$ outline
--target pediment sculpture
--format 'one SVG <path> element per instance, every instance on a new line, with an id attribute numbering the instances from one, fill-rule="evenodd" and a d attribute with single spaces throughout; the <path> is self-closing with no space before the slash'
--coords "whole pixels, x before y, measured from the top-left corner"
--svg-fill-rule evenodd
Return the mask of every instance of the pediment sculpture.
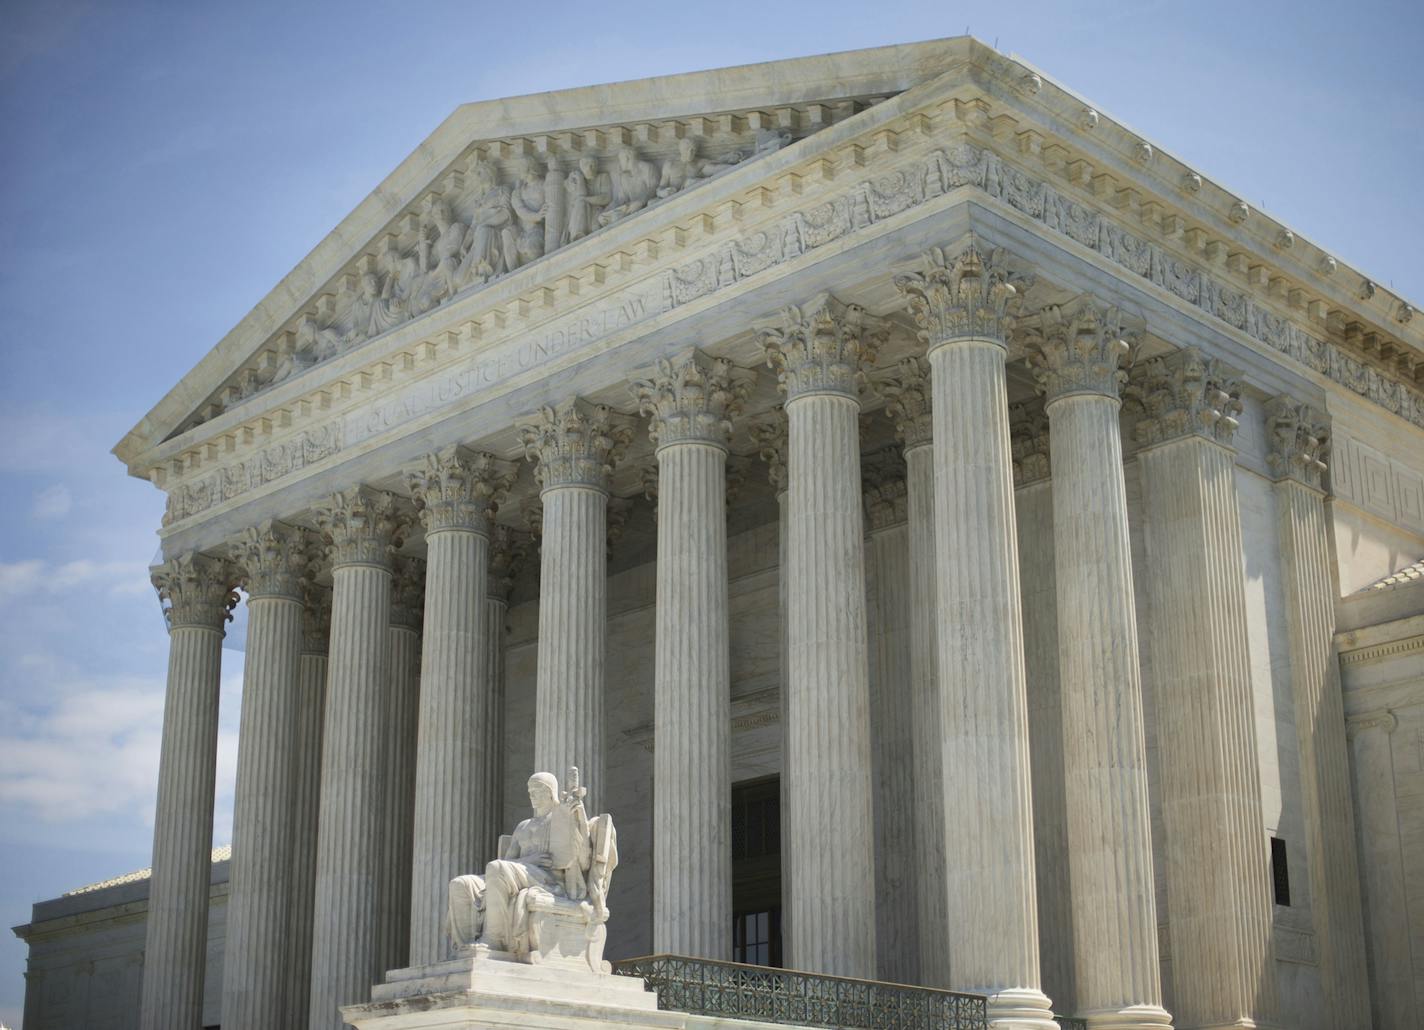
<path id="1" fill-rule="evenodd" d="M 487 865 L 483 875 L 462 875 L 450 881 L 446 930 L 452 952 L 536 964 L 545 963 L 585 966 L 594 973 L 611 972 L 602 957 L 606 939 L 607 897 L 612 874 L 618 863 L 616 832 L 610 815 L 587 816 L 577 768 L 570 768 L 568 789 L 561 792 L 554 774 L 537 772 L 527 782 L 533 816 L 518 823 L 513 833 L 500 838 L 497 857 Z"/>

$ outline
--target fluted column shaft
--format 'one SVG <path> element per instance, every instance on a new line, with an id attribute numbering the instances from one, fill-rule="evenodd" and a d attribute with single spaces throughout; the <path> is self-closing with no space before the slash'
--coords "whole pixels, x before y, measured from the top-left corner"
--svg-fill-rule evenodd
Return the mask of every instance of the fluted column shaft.
<path id="1" fill-rule="evenodd" d="M 750 375 L 694 349 L 658 362 L 649 377 L 632 384 L 641 410 L 651 416 L 650 429 L 658 464 L 657 592 L 655 653 L 654 950 L 723 960 L 731 959 L 732 900 L 731 896 L 730 647 L 726 522 L 726 443 Z"/>
<path id="2" fill-rule="evenodd" d="M 330 510 L 321 513 L 322 529 L 332 541 L 333 605 L 324 732 L 314 925 L 313 964 L 309 1025 L 314 1030 L 337 1030 L 342 1024 L 338 1006 L 367 1000 L 370 986 L 382 977 L 379 931 L 385 775 L 385 720 L 389 687 L 389 630 L 391 602 L 390 549 L 396 527 L 391 497 L 362 493 L 336 497 Z"/>
<path id="3" fill-rule="evenodd" d="M 500 588 L 487 594 L 484 612 L 488 645 L 486 653 L 487 680 L 491 686 L 483 734 L 485 745 L 485 776 L 487 787 L 487 797 L 477 846 L 480 853 L 494 858 L 499 837 L 503 832 L 503 813 L 505 698 L 505 638 L 507 634 L 508 606 L 507 594 Z"/>
<path id="4" fill-rule="evenodd" d="M 1032 767 L 1034 835 L 1042 990 L 1051 998 L 1057 1013 L 1077 1012 L 1074 984 L 1074 953 L 1066 803 L 1064 783 L 1064 752 L 1053 546 L 1053 496 L 1050 481 L 1039 479 L 1022 484 L 1015 492 L 1024 634 L 1025 668 Z"/>
<path id="5" fill-rule="evenodd" d="M 1271 926 L 1270 861 L 1261 814 L 1260 774 L 1248 648 L 1242 537 L 1233 451 L 1215 440 L 1192 434 L 1147 446 L 1138 455 L 1151 569 L 1148 614 L 1156 658 L 1155 707 L 1157 723 L 1175 1025 L 1181 1028 L 1243 1026 L 1274 1023 L 1277 1005 Z"/>
<path id="6" fill-rule="evenodd" d="M 196 1030 L 201 1024 L 207 938 L 222 638 L 231 578 L 220 563 L 196 554 L 168 562 L 153 573 L 160 597 L 172 603 L 168 611 L 170 644 L 148 909 L 140 1025 L 145 1030 Z"/>
<path id="7" fill-rule="evenodd" d="M 872 488 L 867 495 L 868 519 L 869 638 L 870 642 L 873 796 L 876 878 L 877 978 L 890 982 L 919 983 L 919 919 L 922 901 L 916 882 L 914 757 L 913 748 L 914 725 L 918 716 L 914 708 L 911 668 L 910 546 L 903 481 L 889 479 Z"/>
<path id="8" fill-rule="evenodd" d="M 710 443 L 682 442 L 658 448 L 659 488 L 655 666 L 655 781 L 654 950 L 723 960 L 731 958 L 730 723 L 729 629 L 725 507 L 725 449 Z"/>
<path id="9" fill-rule="evenodd" d="M 1329 523 L 1320 486 L 1326 430 L 1308 410 L 1276 401 L 1268 407 L 1272 468 L 1278 479 L 1274 487 L 1284 603 L 1290 651 L 1290 670 L 1300 757 L 1303 804 L 1312 906 L 1323 983 L 1332 1026 L 1348 1030 L 1370 1025 L 1368 988 L 1360 884 L 1349 783 L 1342 692 L 1334 643 L 1336 583 L 1333 575 Z"/>
<path id="10" fill-rule="evenodd" d="M 1050 1010 L 1039 988 L 1038 952 L 1026 687 L 1003 343 L 994 339 L 951 338 L 932 345 L 929 354 L 934 395 L 935 546 L 946 848 L 949 984 L 956 989 L 982 991 L 995 996 L 994 1012 L 1004 1026 L 1043 1026 Z"/>
<path id="11" fill-rule="evenodd" d="M 798 965 L 808 971 L 873 978 L 876 968 L 873 839 L 870 833 L 849 834 L 827 847 L 827 799 L 834 798 L 837 825 L 872 827 L 870 726 L 863 537 L 860 492 L 858 400 L 837 394 L 809 394 L 789 401 L 788 650 L 790 669 L 790 759 L 794 772 L 791 807 L 793 947 Z"/>
<path id="12" fill-rule="evenodd" d="M 561 778 L 576 766 L 588 791 L 584 804 L 590 812 L 596 811 L 602 791 L 607 593 L 607 540 L 608 474 L 632 434 L 608 409 L 575 398 L 541 412 L 537 419 L 520 427 L 528 456 L 538 462 L 535 473 L 541 484 L 542 521 L 534 765 Z"/>
<path id="13" fill-rule="evenodd" d="M 386 776 L 382 842 L 381 933 L 380 965 L 385 969 L 404 968 L 409 964 L 412 914 L 412 873 L 416 786 L 417 734 L 420 710 L 421 639 L 418 608 L 409 605 L 412 598 L 399 584 L 404 577 L 417 599 L 424 585 L 419 577 L 398 575 L 393 604 L 393 619 L 388 631 L 389 679 L 385 733 L 385 760 Z"/>
<path id="14" fill-rule="evenodd" d="M 293 736 L 294 767 L 292 869 L 289 887 L 289 937 L 285 999 L 286 1016 L 281 1025 L 304 1026 L 309 1014 L 321 775 L 321 759 L 328 659 L 327 655 L 330 614 L 330 593 L 323 589 L 309 587 L 306 599 L 304 644 L 300 660 L 298 691 L 299 698 Z"/>
<path id="15" fill-rule="evenodd" d="M 487 766 L 490 697 L 489 662 L 490 637 L 483 610 L 489 563 L 490 513 L 513 473 L 490 455 L 454 448 L 428 456 L 424 470 L 411 476 L 412 491 L 420 504 L 427 546 L 418 720 L 410 900 L 409 962 L 421 966 L 445 957 L 447 945 L 443 924 L 449 880 L 459 875 L 481 871 L 493 856 L 481 838 L 491 790 Z"/>
<path id="16" fill-rule="evenodd" d="M 1392 711 L 1384 710 L 1351 715 L 1347 723 L 1359 848 L 1361 858 L 1374 1026 L 1382 1030 L 1412 1030 L 1420 1025 L 1422 1014 L 1417 1006 L 1411 952 L 1406 861 L 1408 842 L 1402 839 L 1392 737 L 1400 722 Z"/>
<path id="17" fill-rule="evenodd" d="M 235 550 L 235 558 L 248 575 L 248 623 L 234 808 L 222 1004 L 222 1025 L 253 1030 L 280 1024 L 285 1017 L 284 992 L 286 970 L 296 768 L 295 735 L 300 698 L 298 684 L 303 637 L 303 604 L 299 576 L 305 561 L 298 532 L 276 524 L 266 524 L 248 532 Z"/>
<path id="18" fill-rule="evenodd" d="M 1079 392 L 1050 401 L 1055 563 L 1065 762 L 1078 1010 L 1095 1027 L 1170 1026 L 1161 1003 L 1153 871 L 1139 661 L 1117 397 Z"/>
<path id="19" fill-rule="evenodd" d="M 932 447 L 925 443 L 905 448 L 909 552 L 910 656 L 913 772 L 912 781 L 916 816 L 912 830 L 916 859 L 915 883 L 921 912 L 917 923 L 919 983 L 929 986 L 948 987 L 943 961 L 935 960 L 947 952 L 947 886 L 945 880 L 945 824 L 943 760 L 940 735 L 941 720 L 938 678 L 938 636 L 935 540 L 934 457 Z"/>

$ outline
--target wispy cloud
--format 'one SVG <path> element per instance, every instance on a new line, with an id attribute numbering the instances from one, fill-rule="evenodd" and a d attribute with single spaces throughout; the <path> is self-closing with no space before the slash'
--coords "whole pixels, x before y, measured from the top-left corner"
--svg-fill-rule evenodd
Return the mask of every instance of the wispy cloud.
<path id="1" fill-rule="evenodd" d="M 53 595 L 80 588 L 113 596 L 140 594 L 150 589 L 147 567 L 138 562 L 97 562 L 85 559 L 59 563 L 38 559 L 28 559 L 10 563 L 0 562 L 0 604 L 27 598 L 36 594 Z"/>
<path id="2" fill-rule="evenodd" d="M 33 517 L 40 520 L 56 520 L 68 515 L 72 507 L 73 499 L 69 490 L 64 484 L 56 484 L 42 490 L 35 496 L 31 511 Z"/>

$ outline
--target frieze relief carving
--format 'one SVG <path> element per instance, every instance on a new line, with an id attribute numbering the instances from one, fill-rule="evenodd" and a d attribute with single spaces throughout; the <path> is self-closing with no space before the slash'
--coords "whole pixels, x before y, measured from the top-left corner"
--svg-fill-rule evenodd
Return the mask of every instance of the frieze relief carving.
<path id="1" fill-rule="evenodd" d="M 709 253 L 662 272 L 641 284 L 642 295 L 656 299 L 633 315 L 579 333 L 586 343 L 647 317 L 683 306 L 831 243 L 880 220 L 969 185 L 1042 221 L 1047 227 L 1093 249 L 1175 295 L 1415 425 L 1424 427 L 1424 393 L 1369 366 L 1225 285 L 1163 247 L 1126 232 L 1089 207 L 1005 165 L 998 156 L 963 140 L 923 156 L 909 172 L 863 180 L 836 196 L 729 240 Z M 341 451 L 344 422 L 339 418 L 170 490 L 165 526 L 176 523 Z M 332 339 L 313 322 L 305 333 L 327 347 Z M 497 383 L 506 370 L 494 370 L 486 377 L 481 369 L 481 386 Z"/>
<path id="2" fill-rule="evenodd" d="M 279 356 L 261 369 L 247 369 L 189 425 L 196 425 L 242 400 L 435 308 L 467 288 L 486 284 L 607 226 L 723 174 L 750 159 L 773 153 L 793 141 L 792 133 L 765 127 L 734 141 L 731 149 L 719 141 L 716 155 L 699 153 L 699 140 L 686 134 L 677 141 L 676 152 L 660 162 L 643 159 L 636 147 L 625 143 L 605 155 L 587 152 L 519 154 L 503 169 L 485 157 L 470 161 L 464 173 L 452 172 L 422 201 L 419 213 L 407 212 L 340 281 L 335 293 L 328 293 L 274 341 Z"/>

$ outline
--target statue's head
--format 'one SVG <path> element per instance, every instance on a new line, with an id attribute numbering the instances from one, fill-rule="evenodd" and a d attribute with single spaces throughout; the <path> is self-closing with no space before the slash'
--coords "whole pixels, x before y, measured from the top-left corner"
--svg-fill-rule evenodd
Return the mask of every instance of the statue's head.
<path id="1" fill-rule="evenodd" d="M 442 231 L 451 224 L 453 219 L 449 203 L 442 198 L 434 201 L 431 206 L 431 215 L 434 222 Z"/>
<path id="2" fill-rule="evenodd" d="M 538 772 L 529 778 L 527 786 L 531 805 L 536 814 L 541 815 L 551 810 L 557 804 L 558 792 L 558 781 L 553 774 L 545 772 Z"/>
<path id="3" fill-rule="evenodd" d="M 598 161 L 593 155 L 585 155 L 579 159 L 578 166 L 587 181 L 592 181 L 596 178 L 598 171 Z"/>
<path id="4" fill-rule="evenodd" d="M 680 157 L 683 161 L 689 161 L 693 158 L 696 148 L 696 141 L 691 137 L 683 136 L 678 143 L 678 149 Z"/>
<path id="5" fill-rule="evenodd" d="M 632 147 L 624 146 L 617 151 L 617 162 L 621 170 L 625 172 L 630 172 L 633 170 L 637 157 L 636 153 Z"/>
<path id="6" fill-rule="evenodd" d="M 379 294 L 378 281 L 376 275 L 370 272 L 365 272 L 361 277 L 361 291 L 364 297 L 368 299 L 373 299 Z"/>

